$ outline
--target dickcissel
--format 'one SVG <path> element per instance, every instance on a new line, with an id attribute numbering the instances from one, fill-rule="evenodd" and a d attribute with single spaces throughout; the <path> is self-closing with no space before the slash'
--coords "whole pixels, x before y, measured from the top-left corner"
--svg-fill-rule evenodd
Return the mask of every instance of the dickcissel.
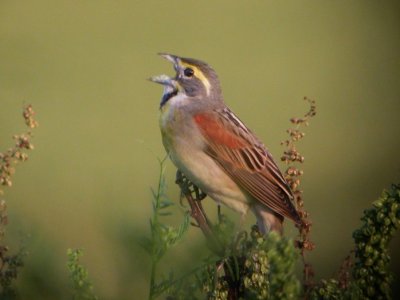
<path id="1" fill-rule="evenodd" d="M 169 54 L 159 54 L 172 63 L 177 74 L 174 78 L 164 75 L 154 76 L 149 80 L 164 85 L 164 90 L 160 105 L 161 114 L 159 120 L 163 144 L 170 158 L 177 168 L 194 184 L 218 203 L 225 205 L 245 216 L 249 209 L 253 212 L 256 217 L 258 227 L 263 234 L 273 230 L 282 233 L 282 224 L 285 216 L 296 223 L 301 224 L 301 219 L 294 203 L 292 192 L 266 147 L 224 103 L 221 88 L 216 72 L 206 63 L 196 59 L 181 57 Z"/>

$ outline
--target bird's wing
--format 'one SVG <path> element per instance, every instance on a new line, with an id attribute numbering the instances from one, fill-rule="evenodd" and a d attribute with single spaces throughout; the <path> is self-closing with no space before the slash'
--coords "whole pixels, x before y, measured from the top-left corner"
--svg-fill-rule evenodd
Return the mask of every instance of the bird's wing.
<path id="1" fill-rule="evenodd" d="M 225 171 L 228 175 L 253 197 L 277 213 L 283 216 L 291 219 L 297 223 L 301 222 L 300 218 L 295 206 L 292 193 L 271 155 L 265 147 L 251 132 L 228 108 L 221 110 L 216 110 L 211 112 L 194 114 L 193 119 L 205 139 L 207 145 L 205 150 Z"/>

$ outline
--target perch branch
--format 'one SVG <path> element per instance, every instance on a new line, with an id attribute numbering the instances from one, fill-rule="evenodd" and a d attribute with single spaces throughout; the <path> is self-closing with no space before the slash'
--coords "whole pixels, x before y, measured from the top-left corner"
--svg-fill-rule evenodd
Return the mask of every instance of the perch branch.
<path id="1" fill-rule="evenodd" d="M 183 173 L 178 169 L 176 176 L 176 182 L 179 186 L 181 190 L 182 195 L 186 198 L 190 206 L 191 212 L 191 217 L 196 220 L 197 225 L 201 230 L 212 248 L 212 249 L 218 253 L 223 250 L 219 242 L 214 233 L 212 228 L 213 226 L 209 220 L 202 206 L 201 202 L 207 195 L 200 190 L 200 189 L 187 179 Z"/>

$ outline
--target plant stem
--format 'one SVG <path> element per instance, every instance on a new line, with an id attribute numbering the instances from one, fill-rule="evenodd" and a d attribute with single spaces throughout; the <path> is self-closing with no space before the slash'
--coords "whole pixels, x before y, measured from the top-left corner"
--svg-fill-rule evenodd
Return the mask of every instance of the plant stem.
<path id="1" fill-rule="evenodd" d="M 157 238 L 158 232 L 157 228 L 159 227 L 158 218 L 159 211 L 160 205 L 160 201 L 163 188 L 164 168 L 164 164 L 166 157 L 165 159 L 159 161 L 160 167 L 160 172 L 158 182 L 157 193 L 156 191 L 153 215 L 151 219 L 151 229 L 152 251 L 152 259 L 150 279 L 149 294 L 149 300 L 155 299 L 155 279 L 158 261 L 157 252 L 156 246 L 154 242 L 155 242 Z"/>
<path id="2" fill-rule="evenodd" d="M 155 280 L 156 268 L 157 262 L 153 260 L 152 261 L 151 271 L 150 280 L 150 285 L 149 300 L 153 300 L 154 298 L 154 290 Z"/>

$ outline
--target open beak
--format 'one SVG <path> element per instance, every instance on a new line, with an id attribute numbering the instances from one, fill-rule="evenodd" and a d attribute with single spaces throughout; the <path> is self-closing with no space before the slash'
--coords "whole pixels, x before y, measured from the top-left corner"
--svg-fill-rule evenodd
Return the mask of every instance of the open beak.
<path id="1" fill-rule="evenodd" d="M 148 79 L 153 82 L 161 84 L 165 86 L 170 86 L 175 88 L 177 84 L 175 80 L 172 78 L 168 76 L 163 74 L 163 75 L 152 76 L 152 77 Z M 177 70 L 179 63 L 179 57 L 177 57 L 177 56 L 165 53 L 159 53 L 160 56 L 173 63 L 175 70 Z"/>

